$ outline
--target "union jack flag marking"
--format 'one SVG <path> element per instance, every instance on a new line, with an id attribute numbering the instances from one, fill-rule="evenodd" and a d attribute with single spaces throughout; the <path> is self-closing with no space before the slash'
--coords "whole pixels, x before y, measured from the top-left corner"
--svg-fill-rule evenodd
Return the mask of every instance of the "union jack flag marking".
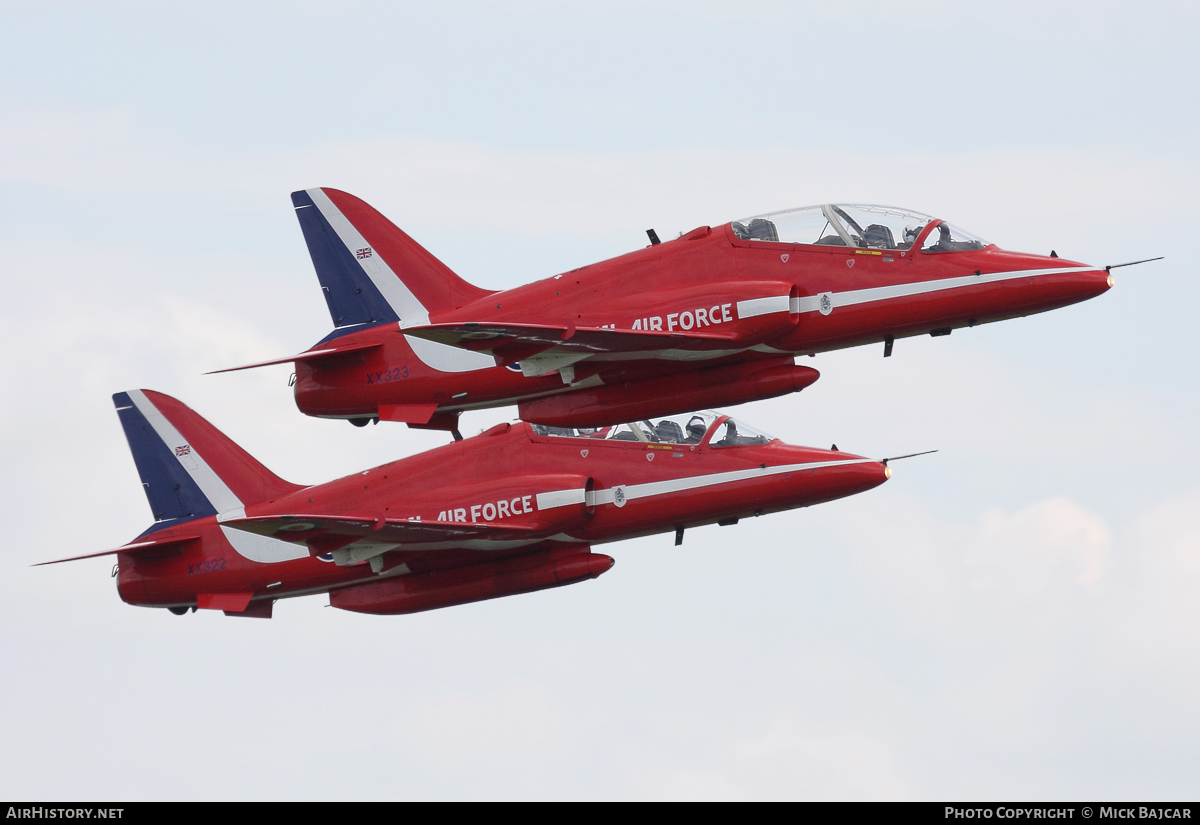
<path id="1" fill-rule="evenodd" d="M 373 253 L 372 249 L 370 247 L 367 247 L 356 250 L 356 257 L 359 259 L 364 259 L 372 257 Z"/>
<path id="2" fill-rule="evenodd" d="M 175 455 L 178 457 L 190 454 L 191 450 L 190 446 L 186 444 L 175 448 Z"/>

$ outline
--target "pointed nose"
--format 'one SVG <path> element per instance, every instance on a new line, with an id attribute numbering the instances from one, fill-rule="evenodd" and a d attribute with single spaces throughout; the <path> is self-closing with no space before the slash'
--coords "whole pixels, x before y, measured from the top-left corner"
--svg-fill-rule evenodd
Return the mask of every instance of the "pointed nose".
<path id="1" fill-rule="evenodd" d="M 1114 285 L 1114 279 L 1111 273 L 1106 269 L 1097 269 L 1086 272 L 1076 273 L 1077 277 L 1073 280 L 1081 295 L 1080 300 L 1085 300 L 1099 295 L 1105 292 Z"/>
<path id="2" fill-rule="evenodd" d="M 1096 269 L 1091 271 L 1075 273 L 1070 277 L 1070 283 L 1071 297 L 1063 303 L 1075 303 L 1091 299 L 1108 291 L 1114 284 L 1114 279 L 1111 273 L 1105 269 Z"/>
<path id="3" fill-rule="evenodd" d="M 882 484 L 890 478 L 892 473 L 891 469 L 881 461 L 860 459 L 842 466 L 830 468 L 828 478 L 830 485 L 838 489 L 838 495 L 850 495 L 866 491 Z"/>
<path id="4" fill-rule="evenodd" d="M 1009 285 L 1015 297 L 1020 296 L 1018 301 L 1024 314 L 1039 312 L 1066 306 L 1093 298 L 1106 292 L 1113 284 L 1113 279 L 1107 269 L 1069 263 L 1060 269 L 1032 271 L 1029 279 L 1015 278 Z"/>

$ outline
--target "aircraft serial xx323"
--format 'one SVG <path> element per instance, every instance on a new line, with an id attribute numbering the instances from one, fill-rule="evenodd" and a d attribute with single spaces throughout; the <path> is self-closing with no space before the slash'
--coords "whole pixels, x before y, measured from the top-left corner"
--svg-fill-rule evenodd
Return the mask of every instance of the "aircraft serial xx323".
<path id="1" fill-rule="evenodd" d="M 772 397 L 800 390 L 819 378 L 816 370 L 795 365 L 794 357 L 882 341 L 889 356 L 896 337 L 947 334 L 959 328 L 1052 310 L 1099 295 L 1114 283 L 1108 270 L 1052 257 L 1005 251 L 942 220 L 905 209 L 864 205 L 830 204 L 768 214 L 713 227 L 703 226 L 661 244 L 651 229 L 650 247 L 510 290 L 490 292 L 465 282 L 367 203 L 335 188 L 314 188 L 291 195 L 336 330 L 305 353 L 234 369 L 295 362 L 295 400 L 306 415 L 348 419 L 359 425 L 382 419 L 455 432 L 461 411 L 517 403 L 523 420 L 560 426 L 593 427 Z"/>
<path id="2" fill-rule="evenodd" d="M 188 407 L 168 396 L 143 389 L 115 394 L 114 401 L 156 521 L 125 547 L 60 561 L 116 554 L 118 593 L 127 604 L 167 608 L 178 614 L 199 608 L 224 610 L 228 615 L 270 617 L 275 599 L 328 592 L 332 607 L 373 614 L 409 613 L 571 584 L 599 576 L 613 565 L 611 557 L 591 552 L 592 545 L 674 530 L 679 544 L 686 528 L 817 504 L 872 489 L 891 476 L 886 460 L 783 444 L 724 415 L 702 412 L 586 431 L 524 423 L 500 424 L 477 436 L 321 485 L 303 487 L 281 480 Z"/>

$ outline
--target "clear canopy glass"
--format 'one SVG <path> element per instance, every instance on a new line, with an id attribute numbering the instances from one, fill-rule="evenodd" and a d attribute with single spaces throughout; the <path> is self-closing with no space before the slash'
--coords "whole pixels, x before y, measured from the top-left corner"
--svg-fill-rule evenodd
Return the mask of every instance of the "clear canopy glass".
<path id="1" fill-rule="evenodd" d="M 700 444 L 709 431 L 716 428 L 711 440 L 712 446 L 739 446 L 749 444 L 767 444 L 775 438 L 714 411 L 701 411 L 675 415 L 601 428 L 572 428 L 533 424 L 529 425 L 537 435 L 611 441 L 628 441 L 646 443 L 692 445 Z"/>
<path id="2" fill-rule="evenodd" d="M 864 204 L 825 204 L 761 215 L 732 222 L 731 226 L 736 236 L 743 240 L 894 250 L 909 250 L 934 217 L 903 208 Z M 978 237 L 943 223 L 947 230 L 935 229 L 922 247 L 923 251 L 932 252 L 956 251 L 984 248 L 989 243 Z"/>
<path id="3" fill-rule="evenodd" d="M 976 250 L 984 248 L 989 243 L 949 223 L 942 221 L 925 238 L 922 245 L 922 251 L 929 252 L 946 252 Z"/>
<path id="4" fill-rule="evenodd" d="M 714 447 L 729 447 L 770 443 L 775 438 L 730 417 L 717 425 L 716 430 L 709 443 Z"/>

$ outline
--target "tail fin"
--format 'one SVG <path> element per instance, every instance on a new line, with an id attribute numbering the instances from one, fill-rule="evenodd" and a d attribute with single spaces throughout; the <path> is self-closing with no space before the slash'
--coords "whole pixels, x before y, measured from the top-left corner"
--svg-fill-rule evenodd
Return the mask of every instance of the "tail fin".
<path id="1" fill-rule="evenodd" d="M 113 395 L 113 399 L 156 522 L 155 529 L 166 524 L 243 509 L 244 505 L 277 497 L 303 488 L 280 479 L 195 412 L 174 398 L 148 390 L 132 390 Z"/>
<path id="2" fill-rule="evenodd" d="M 363 324 L 399 321 L 403 327 L 428 323 L 429 312 L 457 307 L 491 294 L 464 281 L 367 203 L 347 193 L 328 188 L 315 188 L 293 192 L 291 197 L 335 326 L 340 327 Z"/>

